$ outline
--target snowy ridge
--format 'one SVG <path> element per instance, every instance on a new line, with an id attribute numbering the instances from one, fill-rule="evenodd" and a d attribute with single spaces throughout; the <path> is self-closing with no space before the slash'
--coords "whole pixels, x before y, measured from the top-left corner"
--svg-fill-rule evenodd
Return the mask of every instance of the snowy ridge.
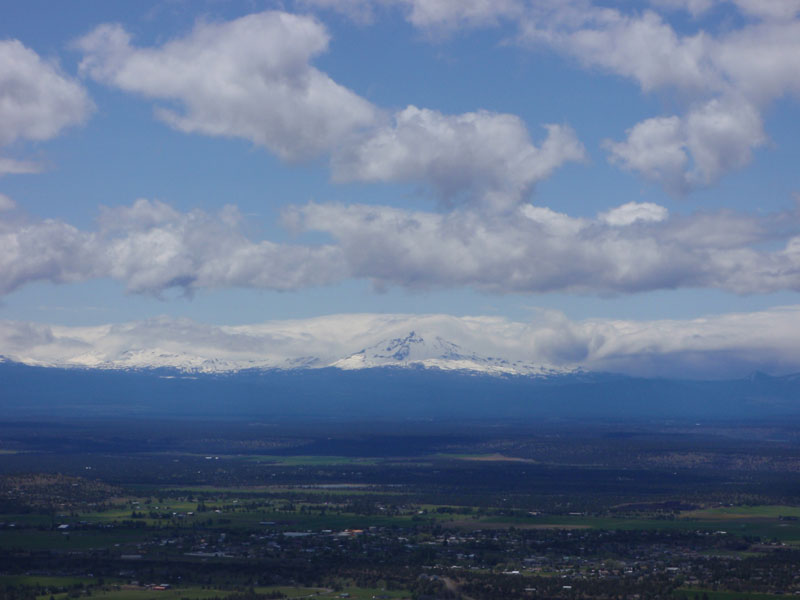
<path id="1" fill-rule="evenodd" d="M 280 360 L 252 358 L 230 359 L 211 358 L 185 352 L 176 352 L 153 348 L 127 350 L 112 358 L 92 352 L 74 356 L 66 360 L 54 360 L 44 361 L 23 356 L 15 357 L 15 361 L 32 366 L 67 368 L 79 368 L 105 370 L 121 370 L 174 369 L 184 373 L 233 373 L 246 370 L 298 369 L 320 367 L 319 358 L 307 356 Z"/>

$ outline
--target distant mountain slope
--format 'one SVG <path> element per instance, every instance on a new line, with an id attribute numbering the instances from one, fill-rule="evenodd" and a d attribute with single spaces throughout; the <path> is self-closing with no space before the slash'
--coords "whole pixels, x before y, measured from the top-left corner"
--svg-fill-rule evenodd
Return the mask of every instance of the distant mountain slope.
<path id="1" fill-rule="evenodd" d="M 131 370 L 116 370 L 34 367 L 8 361 L 0 363 L 0 413 L 5 418 L 83 419 L 99 417 L 154 416 L 305 420 L 392 420 L 398 422 L 425 419 L 504 421 L 532 425 L 545 420 L 612 420 L 663 419 L 718 420 L 766 418 L 800 418 L 800 378 L 759 375 L 730 381 L 693 381 L 637 378 L 582 372 L 543 376 L 489 375 L 474 371 L 386 367 L 352 370 L 332 368 L 284 370 L 244 370 L 233 373 L 192 373 L 170 368 Z"/>

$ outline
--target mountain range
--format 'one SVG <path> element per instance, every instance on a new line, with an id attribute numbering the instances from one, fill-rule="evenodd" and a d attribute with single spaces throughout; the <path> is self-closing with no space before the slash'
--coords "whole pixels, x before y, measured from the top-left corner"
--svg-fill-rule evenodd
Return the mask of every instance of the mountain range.
<path id="1" fill-rule="evenodd" d="M 437 335 L 425 336 L 411 330 L 406 335 L 381 340 L 354 353 L 332 359 L 312 354 L 294 357 L 263 355 L 253 352 L 235 357 L 219 357 L 211 355 L 201 347 L 173 349 L 139 346 L 118 348 L 112 351 L 94 349 L 44 361 L 23 356 L 4 357 L 8 360 L 34 366 L 114 370 L 171 368 L 184 373 L 231 373 L 247 370 L 292 370 L 330 367 L 348 371 L 384 367 L 437 369 L 447 371 L 464 371 L 494 375 L 546 376 L 572 372 L 576 369 L 516 360 L 495 356 L 486 356 L 460 346 Z"/>
<path id="2" fill-rule="evenodd" d="M 255 351 L 220 357 L 210 356 L 201 344 L 159 348 L 132 345 L 113 347 L 111 351 L 69 352 L 66 360 L 36 361 L 13 356 L 0 359 L 0 413 L 7 417 L 66 418 L 153 416 L 271 419 L 400 419 L 481 419 L 533 424 L 554 419 L 632 420 L 641 419 L 748 419 L 800 417 L 800 375 L 774 377 L 759 373 L 736 379 L 710 380 L 636 377 L 532 363 L 477 353 L 436 335 L 424 335 L 413 329 L 405 334 L 384 339 L 338 358 L 324 358 L 325 351 L 290 357 L 262 355 Z"/>

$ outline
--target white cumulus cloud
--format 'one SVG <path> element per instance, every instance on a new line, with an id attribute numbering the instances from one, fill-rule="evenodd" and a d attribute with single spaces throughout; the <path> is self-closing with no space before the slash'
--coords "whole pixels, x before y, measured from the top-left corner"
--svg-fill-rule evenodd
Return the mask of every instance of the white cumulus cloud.
<path id="1" fill-rule="evenodd" d="M 19 140 L 41 141 L 51 139 L 68 127 L 84 123 L 93 109 L 93 105 L 85 89 L 76 81 L 62 72 L 55 63 L 43 60 L 37 53 L 23 45 L 19 40 L 0 40 L 0 146 L 7 146 Z M 0 156 L 0 176 L 8 174 L 27 174 L 41 172 L 41 164 Z"/>
<path id="2" fill-rule="evenodd" d="M 611 225 L 618 225 L 622 226 L 629 225 L 638 221 L 645 222 L 657 222 L 665 220 L 668 216 L 668 211 L 665 207 L 649 202 L 642 203 L 630 202 L 614 208 L 600 215 L 601 220 Z"/>
<path id="3" fill-rule="evenodd" d="M 95 231 L 81 231 L 61 221 L 51 220 L 28 222 L 13 218 L 3 221 L 0 215 L 0 293 L 8 293 L 32 281 L 69 282 L 98 278 L 112 278 L 123 282 L 129 292 L 157 294 L 172 287 L 190 292 L 202 288 L 245 287 L 284 290 L 327 284 L 341 280 L 347 273 L 338 248 L 327 245 L 309 246 L 278 244 L 268 241 L 252 242 L 241 231 L 237 211 L 231 207 L 223 208 L 217 216 L 200 211 L 180 213 L 160 202 L 139 199 L 132 206 L 104 209 L 100 219 L 100 227 Z"/>
<path id="4" fill-rule="evenodd" d="M 712 184 L 729 171 L 743 167 L 751 161 L 753 150 L 765 144 L 766 138 L 762 124 L 762 114 L 769 103 L 785 94 L 800 95 L 800 22 L 796 17 L 798 7 L 795 2 L 755 2 L 736 0 L 740 9 L 761 19 L 721 33 L 712 33 L 702 30 L 687 34 L 678 33 L 662 16 L 652 10 L 626 12 L 577 0 L 533 7 L 521 21 L 520 38 L 525 43 L 548 47 L 574 58 L 587 68 L 597 68 L 635 80 L 644 92 L 670 92 L 687 107 L 683 115 L 652 117 L 632 126 L 625 141 L 607 143 L 612 162 L 662 184 L 669 192 L 682 193 Z M 683 7 L 700 15 L 710 3 L 681 0 L 659 0 L 655 6 Z"/>
<path id="5" fill-rule="evenodd" d="M 287 219 L 295 228 L 325 232 L 335 239 L 354 277 L 371 279 L 378 287 L 394 285 L 423 289 L 467 286 L 496 293 L 561 291 L 589 293 L 627 293 L 684 287 L 702 287 L 723 289 L 739 293 L 755 293 L 800 288 L 800 266 L 795 227 L 786 227 L 799 219 L 794 213 L 757 217 L 724 212 L 668 218 L 665 209 L 653 204 L 627 204 L 600 215 L 597 219 L 576 218 L 540 207 L 522 206 L 510 213 L 494 214 L 471 210 L 457 210 L 445 214 L 405 210 L 383 206 L 312 204 L 287 210 Z M 756 248 L 760 241 L 782 241 L 784 245 L 780 250 L 768 251 Z"/>
<path id="6" fill-rule="evenodd" d="M 11 174 L 33 174 L 41 172 L 43 169 L 42 165 L 33 161 L 19 160 L 6 157 L 0 157 L 0 176 Z"/>
<path id="7" fill-rule="evenodd" d="M 157 116 L 182 132 L 243 138 L 266 147 L 286 160 L 297 160 L 311 157 L 330 150 L 355 131 L 372 123 L 377 112 L 371 104 L 312 66 L 310 61 L 328 48 L 329 36 L 325 28 L 313 18 L 274 11 L 249 15 L 229 22 L 197 24 L 191 34 L 156 47 L 137 47 L 131 44 L 131 36 L 119 25 L 101 25 L 78 41 L 77 46 L 85 53 L 79 69 L 82 73 L 109 85 L 150 98 L 178 104 L 179 110 L 166 103 L 158 108 Z"/>
<path id="8" fill-rule="evenodd" d="M 394 0 L 395 3 L 405 7 L 407 11 L 407 19 L 415 26 L 423 28 L 447 28 L 483 26 L 496 23 L 500 20 L 520 15 L 524 9 L 524 3 L 519 0 Z"/>
<path id="9" fill-rule="evenodd" d="M 502 24 L 517 28 L 515 39 L 522 45 L 549 48 L 573 59 L 587 69 L 598 69 L 634 80 L 645 94 L 664 93 L 672 105 L 684 105 L 683 113 L 655 115 L 629 127 L 627 140 L 606 142 L 610 161 L 661 185 L 671 193 L 681 194 L 712 185 L 728 172 L 748 165 L 755 150 L 767 143 L 761 117 L 770 103 L 786 94 L 800 95 L 800 0 L 728 0 L 744 16 L 743 24 L 716 31 L 705 30 L 700 16 L 726 2 L 710 0 L 652 0 L 646 3 L 612 3 L 589 0 L 560 0 L 556 2 L 524 2 L 520 0 L 381 0 L 371 4 L 362 0 L 348 0 L 340 4 L 352 12 L 376 6 L 399 6 L 411 24 L 428 33 Z M 687 32 L 675 28 L 667 18 L 673 9 L 686 10 L 698 19 L 696 28 Z M 331 0 L 306 0 L 306 4 L 331 7 Z"/>
<path id="10" fill-rule="evenodd" d="M 13 210 L 16 206 L 13 200 L 9 197 L 1 193 L 0 194 L 0 212 L 3 212 Z"/>
<path id="11" fill-rule="evenodd" d="M 734 3 L 743 13 L 764 19 L 789 19 L 795 17 L 800 10 L 800 0 L 733 0 Z"/>
<path id="12" fill-rule="evenodd" d="M 626 169 L 637 171 L 647 178 L 660 183 L 668 190 L 675 193 L 684 193 L 692 189 L 713 184 L 727 171 L 744 166 L 750 162 L 753 149 L 767 143 L 759 112 L 749 103 L 722 101 L 714 99 L 683 116 L 657 117 L 640 122 L 628 131 L 627 139 L 622 142 L 607 141 L 605 145 L 611 154 L 611 160 Z"/>
<path id="13" fill-rule="evenodd" d="M 374 17 L 376 8 L 398 8 L 404 13 L 405 19 L 416 27 L 427 30 L 452 30 L 464 27 L 468 28 L 495 25 L 502 20 L 518 16 L 524 12 L 525 2 L 521 0 L 296 0 L 301 7 L 312 7 L 337 11 L 360 23 L 370 22 Z"/>
<path id="14" fill-rule="evenodd" d="M 730 3 L 737 7 L 743 15 L 763 19 L 785 19 L 795 17 L 800 10 L 800 0 L 730 0 Z M 716 5 L 722 4 L 722 2 L 711 0 L 649 0 L 654 7 L 673 9 L 682 9 L 688 11 L 694 16 L 698 16 L 708 11 Z"/>
<path id="15" fill-rule="evenodd" d="M 738 293 L 759 293 L 800 289 L 800 215 L 795 211 L 756 215 L 722 211 L 670 216 L 665 208 L 652 203 L 627 203 L 591 218 L 580 218 L 524 203 L 509 211 L 495 212 L 467 207 L 444 213 L 406 210 L 376 205 L 315 204 L 289 207 L 284 214 L 285 224 L 297 233 L 312 231 L 326 233 L 333 241 L 321 244 L 285 243 L 251 239 L 244 233 L 238 209 L 228 205 L 215 214 L 197 210 L 182 213 L 161 202 L 139 199 L 131 205 L 104 209 L 94 230 L 81 230 L 60 220 L 28 220 L 18 211 L 0 211 L 0 293 L 9 293 L 35 280 L 62 283 L 110 277 L 123 283 L 129 292 L 157 295 L 172 288 L 191 294 L 197 290 L 240 287 L 283 291 L 328 285 L 351 279 L 371 280 L 378 288 L 396 286 L 416 289 L 468 287 L 498 294 L 542 292 L 627 293 L 684 287 L 721 289 Z"/>
<path id="16" fill-rule="evenodd" d="M 83 123 L 92 109 L 92 104 L 85 90 L 80 84 L 61 72 L 55 64 L 43 60 L 35 52 L 16 40 L 0 40 L 0 145 L 7 145 L 19 139 L 36 140 L 46 140 L 55 137 L 66 127 Z"/>
<path id="17" fill-rule="evenodd" d="M 709 10 L 714 4 L 714 0 L 650 0 L 651 5 L 657 8 L 662 8 L 676 10 L 684 10 L 690 13 L 694 16 L 698 16 Z"/>
<path id="18" fill-rule="evenodd" d="M 445 201 L 467 200 L 487 208 L 505 210 L 517 205 L 528 194 L 535 183 L 547 177 L 563 163 L 584 159 L 584 148 L 570 128 L 560 125 L 548 125 L 546 138 L 539 147 L 533 145 L 524 122 L 516 116 L 485 111 L 455 115 L 445 115 L 436 111 L 409 106 L 395 115 L 392 124 L 370 132 L 365 138 L 335 154 L 332 163 L 334 179 L 339 181 L 428 182 Z"/>
<path id="19" fill-rule="evenodd" d="M 328 48 L 329 36 L 325 28 L 311 17 L 274 11 L 249 15 L 229 22 L 197 24 L 190 34 L 155 47 L 135 47 L 130 36 L 120 25 L 102 25 L 75 43 L 85 53 L 79 71 L 100 82 L 162 102 L 156 112 L 160 118 L 180 131 L 244 138 L 268 148 L 286 160 L 299 160 L 329 154 L 334 181 L 400 181 L 430 185 L 445 201 L 468 200 L 496 207 L 513 206 L 529 193 L 534 183 L 545 178 L 563 163 L 584 158 L 584 148 L 568 125 L 546 124 L 547 136 L 539 147 L 533 145 L 524 122 L 518 116 L 482 111 L 453 115 L 410 106 L 391 117 L 311 65 L 311 60 Z M 469 14 L 489 12 L 489 4 L 468 2 L 442 5 L 434 11 L 466 10 Z M 351 3 L 339 7 L 357 7 Z"/>

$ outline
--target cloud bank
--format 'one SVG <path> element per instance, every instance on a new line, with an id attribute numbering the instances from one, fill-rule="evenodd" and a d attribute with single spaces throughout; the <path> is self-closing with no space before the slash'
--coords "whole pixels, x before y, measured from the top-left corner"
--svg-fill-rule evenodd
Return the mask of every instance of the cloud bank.
<path id="1" fill-rule="evenodd" d="M 327 244 L 290 244 L 250 239 L 243 231 L 239 211 L 229 204 L 214 215 L 198 210 L 182 213 L 161 202 L 141 199 L 128 206 L 102 209 L 95 230 L 84 231 L 60 220 L 27 220 L 8 198 L 0 215 L 0 293 L 6 294 L 34 281 L 62 283 L 109 277 L 123 283 L 129 292 L 158 295 L 168 289 L 179 289 L 189 294 L 204 289 L 240 287 L 285 291 L 332 284 L 348 279 L 368 279 L 379 287 L 395 286 L 416 289 L 465 287 L 495 293 L 566 292 L 595 293 L 627 293 L 686 287 L 720 289 L 744 294 L 800 289 L 800 215 L 796 210 L 760 215 L 723 211 L 671 216 L 665 208 L 653 203 L 627 203 L 589 218 L 577 218 L 542 207 L 522 205 L 509 212 L 493 213 L 467 208 L 443 213 L 407 210 L 385 206 L 310 203 L 286 208 L 283 219 L 291 230 L 323 232 L 333 239 Z"/>
<path id="2" fill-rule="evenodd" d="M 144 321 L 88 327 L 65 327 L 34 323 L 0 321 L 0 355 L 31 364 L 97 367 L 151 367 L 156 366 L 197 367 L 231 370 L 252 367 L 289 367 L 316 359 L 315 366 L 324 366 L 382 340 L 404 336 L 413 330 L 423 337 L 441 337 L 467 350 L 514 361 L 649 376 L 694 377 L 740 377 L 757 369 L 780 375 L 800 371 L 800 306 L 791 306 L 744 314 L 732 314 L 688 320 L 634 321 L 612 320 L 571 321 L 559 312 L 541 311 L 529 322 L 481 316 L 355 314 L 237 326 L 214 326 L 183 319 L 157 318 Z"/>

